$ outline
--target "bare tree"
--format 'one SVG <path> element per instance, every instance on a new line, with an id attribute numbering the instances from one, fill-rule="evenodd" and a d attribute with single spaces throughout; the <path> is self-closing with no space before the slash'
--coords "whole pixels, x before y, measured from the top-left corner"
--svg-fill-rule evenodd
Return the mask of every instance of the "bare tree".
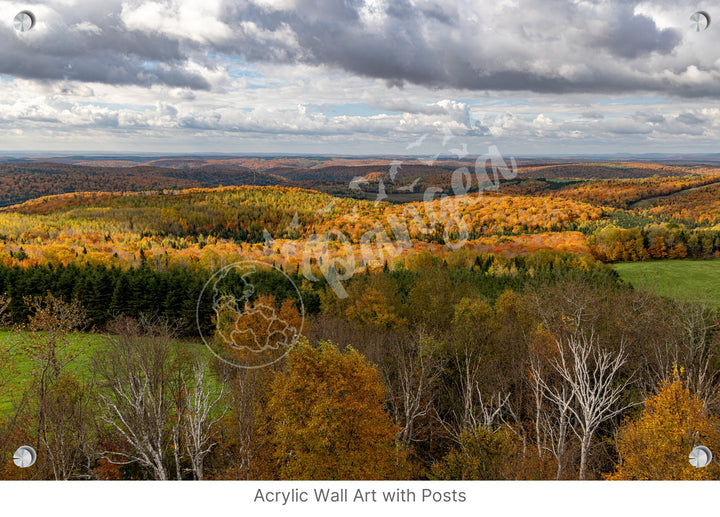
<path id="1" fill-rule="evenodd" d="M 535 402 L 535 422 L 536 442 L 539 458 L 543 457 L 545 451 L 549 452 L 553 457 L 556 463 L 556 479 L 561 480 L 566 458 L 571 413 L 570 409 L 573 402 L 574 394 L 565 380 L 556 378 L 550 380 L 551 372 L 544 371 L 543 360 L 538 354 L 532 354 L 530 358 L 530 367 L 531 385 Z M 550 407 L 544 405 L 545 400 L 549 401 Z"/>
<path id="2" fill-rule="evenodd" d="M 196 480 L 203 480 L 203 463 L 206 456 L 216 444 L 213 440 L 213 428 L 226 415 L 227 409 L 213 416 L 213 411 L 224 396 L 224 384 L 217 391 L 213 390 L 206 378 L 208 363 L 204 361 L 198 361 L 193 365 L 192 378 L 192 383 L 189 388 L 183 376 L 183 390 L 186 394 L 185 402 L 180 422 L 187 456 L 190 462 L 193 475 Z"/>
<path id="3" fill-rule="evenodd" d="M 432 389 L 441 372 L 436 355 L 429 350 L 427 335 L 420 329 L 411 336 L 399 338 L 390 348 L 389 357 L 382 369 L 385 383 L 388 388 L 388 397 L 395 421 L 400 428 L 397 441 L 407 448 L 419 440 L 418 436 L 422 429 L 422 421 L 433 414 L 433 404 Z"/>
<path id="4" fill-rule="evenodd" d="M 488 400 L 484 400 L 480 374 L 481 370 L 481 361 L 480 357 L 470 353 L 462 362 L 456 354 L 454 361 L 459 375 L 458 392 L 462 410 L 461 415 L 455 415 L 455 421 L 450 430 L 452 436 L 457 439 L 463 431 L 469 431 L 473 433 L 480 427 L 497 430 L 496 422 L 506 424 L 505 414 L 511 394 L 498 392 L 492 393 Z"/>
<path id="5" fill-rule="evenodd" d="M 718 382 L 720 378 L 720 370 L 711 367 L 712 362 L 718 356 L 720 343 L 714 330 L 720 325 L 717 312 L 697 303 L 678 302 L 676 308 L 672 313 L 672 318 L 671 322 L 678 331 L 678 335 L 664 360 L 662 375 L 658 375 L 657 382 L 667 377 L 675 366 L 683 368 L 688 387 L 711 406 L 718 404 Z"/>
<path id="6" fill-rule="evenodd" d="M 463 430 L 473 430 L 483 423 L 485 414 L 481 411 L 482 399 L 481 383 L 482 377 L 482 349 L 480 343 L 463 341 L 454 345 L 451 351 L 451 361 L 455 382 L 445 387 L 453 392 L 451 396 L 460 402 L 460 412 L 453 412 L 453 435 L 458 437 Z"/>
<path id="7" fill-rule="evenodd" d="M 177 432 L 178 418 L 171 419 L 170 376 L 168 369 L 170 354 L 170 333 L 163 326 L 154 326 L 143 332 L 137 322 L 124 318 L 115 323 L 112 330 L 117 334 L 110 337 L 110 346 L 95 358 L 95 368 L 103 382 L 105 390 L 100 392 L 100 419 L 121 436 L 126 447 L 124 451 L 104 451 L 103 456 L 113 464 L 138 463 L 149 471 L 155 479 L 164 480 L 170 478 L 165 458 L 170 445 Z"/>
<path id="8" fill-rule="evenodd" d="M 463 413 L 454 415 L 454 421 L 449 425 L 439 418 L 441 424 L 455 441 L 460 442 L 460 438 L 464 433 L 469 432 L 476 435 L 478 429 L 482 428 L 496 431 L 508 423 L 505 418 L 506 413 L 512 414 L 512 408 L 509 407 L 510 393 L 494 392 L 488 400 L 484 399 L 479 375 L 480 369 L 480 358 L 471 354 L 472 361 L 468 360 L 468 356 L 463 363 L 456 354 L 454 360 L 459 375 L 458 392 Z M 516 431 L 512 426 L 508 426 L 515 432 Z"/>
<path id="9" fill-rule="evenodd" d="M 626 355 L 622 344 L 617 354 L 600 348 L 593 333 L 588 336 L 584 334 L 570 336 L 565 342 L 557 341 L 557 357 L 551 359 L 549 363 L 565 382 L 561 386 L 544 384 L 545 394 L 560 408 L 567 408 L 574 418 L 575 424 L 572 428 L 580 440 L 580 457 L 579 478 L 584 480 L 587 469 L 588 456 L 594 435 L 600 425 L 621 413 L 633 404 L 618 404 L 624 391 L 630 383 L 630 378 L 620 381 L 617 377 L 621 367 L 625 364 Z M 574 403 L 567 405 L 570 396 Z"/>
<path id="10" fill-rule="evenodd" d="M 530 374 L 530 389 L 532 393 L 534 402 L 534 410 L 535 414 L 534 421 L 537 456 L 542 459 L 545 447 L 542 430 L 542 421 L 544 394 L 543 374 L 539 358 L 534 353 L 530 357 L 530 364 L 529 368 Z"/>

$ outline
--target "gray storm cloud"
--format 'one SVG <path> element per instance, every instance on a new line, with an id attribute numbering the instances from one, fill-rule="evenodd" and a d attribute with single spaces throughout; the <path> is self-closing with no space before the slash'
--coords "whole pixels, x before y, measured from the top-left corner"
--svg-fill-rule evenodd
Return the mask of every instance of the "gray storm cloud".
<path id="1" fill-rule="evenodd" d="M 108 12 L 90 7 L 92 2 L 85 2 L 89 8 L 84 10 L 84 5 L 62 6 L 32 6 L 38 22 L 32 32 L 18 34 L 6 24 L 0 26 L 0 74 L 27 79 L 95 82 L 120 85 L 133 84 L 143 86 L 158 84 L 196 89 L 207 89 L 211 86 L 201 74 L 186 69 L 189 46 L 179 38 L 132 29 L 125 26 L 119 16 L 120 5 L 107 4 Z M 0 4 L 0 16 L 11 11 L 7 4 Z"/>
<path id="2" fill-rule="evenodd" d="M 651 91 L 687 97 L 720 96 L 717 44 L 698 42 L 698 34 L 688 35 L 687 18 L 681 10 L 676 25 L 661 27 L 633 1 L 580 2 L 565 0 L 498 2 L 434 2 L 422 0 L 234 0 L 178 0 L 107 2 L 81 1 L 33 5 L 39 23 L 31 33 L 17 35 L 11 25 L 16 5 L 0 2 L 0 13 L 8 18 L 0 28 L 0 74 L 39 80 L 62 80 L 150 86 L 156 84 L 200 90 L 213 88 L 206 72 L 216 69 L 223 56 L 258 63 L 303 64 L 341 70 L 354 75 L 384 80 L 391 85 L 415 84 L 433 88 L 454 88 L 472 90 L 528 90 L 542 93 Z"/>

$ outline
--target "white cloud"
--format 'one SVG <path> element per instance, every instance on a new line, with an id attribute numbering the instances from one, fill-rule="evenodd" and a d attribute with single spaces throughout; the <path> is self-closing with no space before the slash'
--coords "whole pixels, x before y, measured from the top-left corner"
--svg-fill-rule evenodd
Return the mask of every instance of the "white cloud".
<path id="1" fill-rule="evenodd" d="M 144 2 L 135 0 L 131 2 L 123 2 L 121 9 L 120 16 L 123 22 L 128 29 L 169 35 L 174 37 L 185 38 L 204 43 L 220 43 L 228 39 L 232 34 L 231 28 L 220 19 L 222 0 L 172 0 Z"/>
<path id="2" fill-rule="evenodd" d="M 102 29 L 93 23 L 88 21 L 83 21 L 72 26 L 70 29 L 82 32 L 86 32 L 91 33 L 98 35 L 102 33 Z"/>
<path id="3" fill-rule="evenodd" d="M 0 1 L 0 149 L 78 145 L 109 149 L 121 145 L 149 150 L 308 151 L 402 152 L 408 143 L 428 133 L 431 145 L 440 145 L 446 129 L 480 153 L 491 140 L 515 153 L 606 149 L 611 152 L 655 145 L 664 150 L 670 145 L 713 150 L 720 133 L 720 118 L 710 99 L 720 98 L 720 49 L 710 33 L 693 33 L 688 28 L 689 4 L 667 0 L 640 3 L 615 0 L 603 2 L 460 1 L 451 3 L 428 0 L 343 2 L 332 0 L 125 0 L 65 0 L 33 4 L 39 26 L 21 37 L 10 27 L 20 3 Z"/>

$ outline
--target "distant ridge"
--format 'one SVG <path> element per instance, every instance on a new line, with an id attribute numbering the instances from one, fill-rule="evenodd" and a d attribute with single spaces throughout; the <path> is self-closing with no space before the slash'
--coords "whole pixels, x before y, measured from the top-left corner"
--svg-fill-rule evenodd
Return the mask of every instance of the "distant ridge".
<path id="1" fill-rule="evenodd" d="M 295 186 L 320 191 L 339 197 L 376 200 L 382 187 L 387 202 L 420 201 L 429 187 L 437 193 L 454 194 L 454 171 L 465 169 L 474 178 L 471 182 L 477 189 L 476 164 L 475 158 L 443 159 L 340 157 L 208 157 L 128 157 L 119 155 L 111 159 L 107 156 L 86 157 L 77 156 L 48 161 L 33 159 L 0 162 L 0 206 L 9 206 L 40 197 L 74 192 L 135 191 L 253 185 L 258 186 Z M 487 176 L 496 176 L 503 181 L 558 180 L 588 181 L 680 176 L 695 174 L 716 174 L 720 166 L 720 154 L 716 154 L 717 163 L 684 161 L 678 156 L 673 160 L 564 161 L 560 159 L 517 158 L 517 177 L 493 170 L 491 164 L 484 162 Z"/>

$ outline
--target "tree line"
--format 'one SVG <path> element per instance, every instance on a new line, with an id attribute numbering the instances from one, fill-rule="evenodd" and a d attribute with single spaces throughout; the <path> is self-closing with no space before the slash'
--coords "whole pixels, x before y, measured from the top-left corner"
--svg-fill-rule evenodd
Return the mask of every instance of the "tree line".
<path id="1" fill-rule="evenodd" d="M 0 265 L 0 292 L 5 293 L 10 301 L 4 316 L 13 325 L 27 322 L 30 309 L 25 296 L 44 296 L 48 293 L 69 300 L 77 300 L 87 311 L 86 329 L 103 330 L 106 324 L 121 315 L 133 317 L 148 315 L 178 322 L 181 335 L 196 336 L 198 323 L 204 333 L 212 333 L 212 299 L 207 297 L 200 298 L 200 293 L 213 272 L 207 269 L 182 267 L 156 268 L 143 259 L 137 267 L 123 268 L 89 264 L 14 266 Z M 551 252 L 539 252 L 532 255 L 509 258 L 491 254 L 478 254 L 474 260 L 449 263 L 426 252 L 419 253 L 408 261 L 408 267 L 400 263 L 392 273 L 385 264 L 385 270 L 394 278 L 401 279 L 406 286 L 412 284 L 425 268 L 437 267 L 446 269 L 451 276 L 464 277 L 468 281 L 483 285 L 484 292 L 497 294 L 506 288 L 520 285 L 525 279 L 538 275 L 578 274 L 584 272 L 589 275 L 613 275 L 612 270 L 600 268 L 583 257 Z M 256 295 L 269 294 L 276 298 L 278 305 L 289 298 L 297 299 L 296 293 L 288 290 L 287 278 L 278 271 L 266 269 L 254 276 Z M 317 313 L 320 309 L 320 296 L 326 287 L 326 282 L 321 274 L 316 274 L 317 281 L 309 282 L 302 276 L 302 271 L 298 267 L 285 273 L 298 287 L 306 312 Z M 238 271 L 231 269 L 228 274 L 228 285 L 243 286 Z M 200 317 L 196 325 L 196 309 Z M 229 293 L 239 297 L 242 292 Z M 350 278 L 350 284 L 358 280 Z"/>
<path id="2" fill-rule="evenodd" d="M 675 223 L 652 223 L 644 226 L 626 229 L 611 225 L 600 228 L 587 238 L 592 254 L 598 259 L 606 262 L 627 261 L 643 261 L 655 259 L 712 258 L 720 258 L 720 231 L 713 229 L 697 229 L 689 230 L 685 226 Z"/>

